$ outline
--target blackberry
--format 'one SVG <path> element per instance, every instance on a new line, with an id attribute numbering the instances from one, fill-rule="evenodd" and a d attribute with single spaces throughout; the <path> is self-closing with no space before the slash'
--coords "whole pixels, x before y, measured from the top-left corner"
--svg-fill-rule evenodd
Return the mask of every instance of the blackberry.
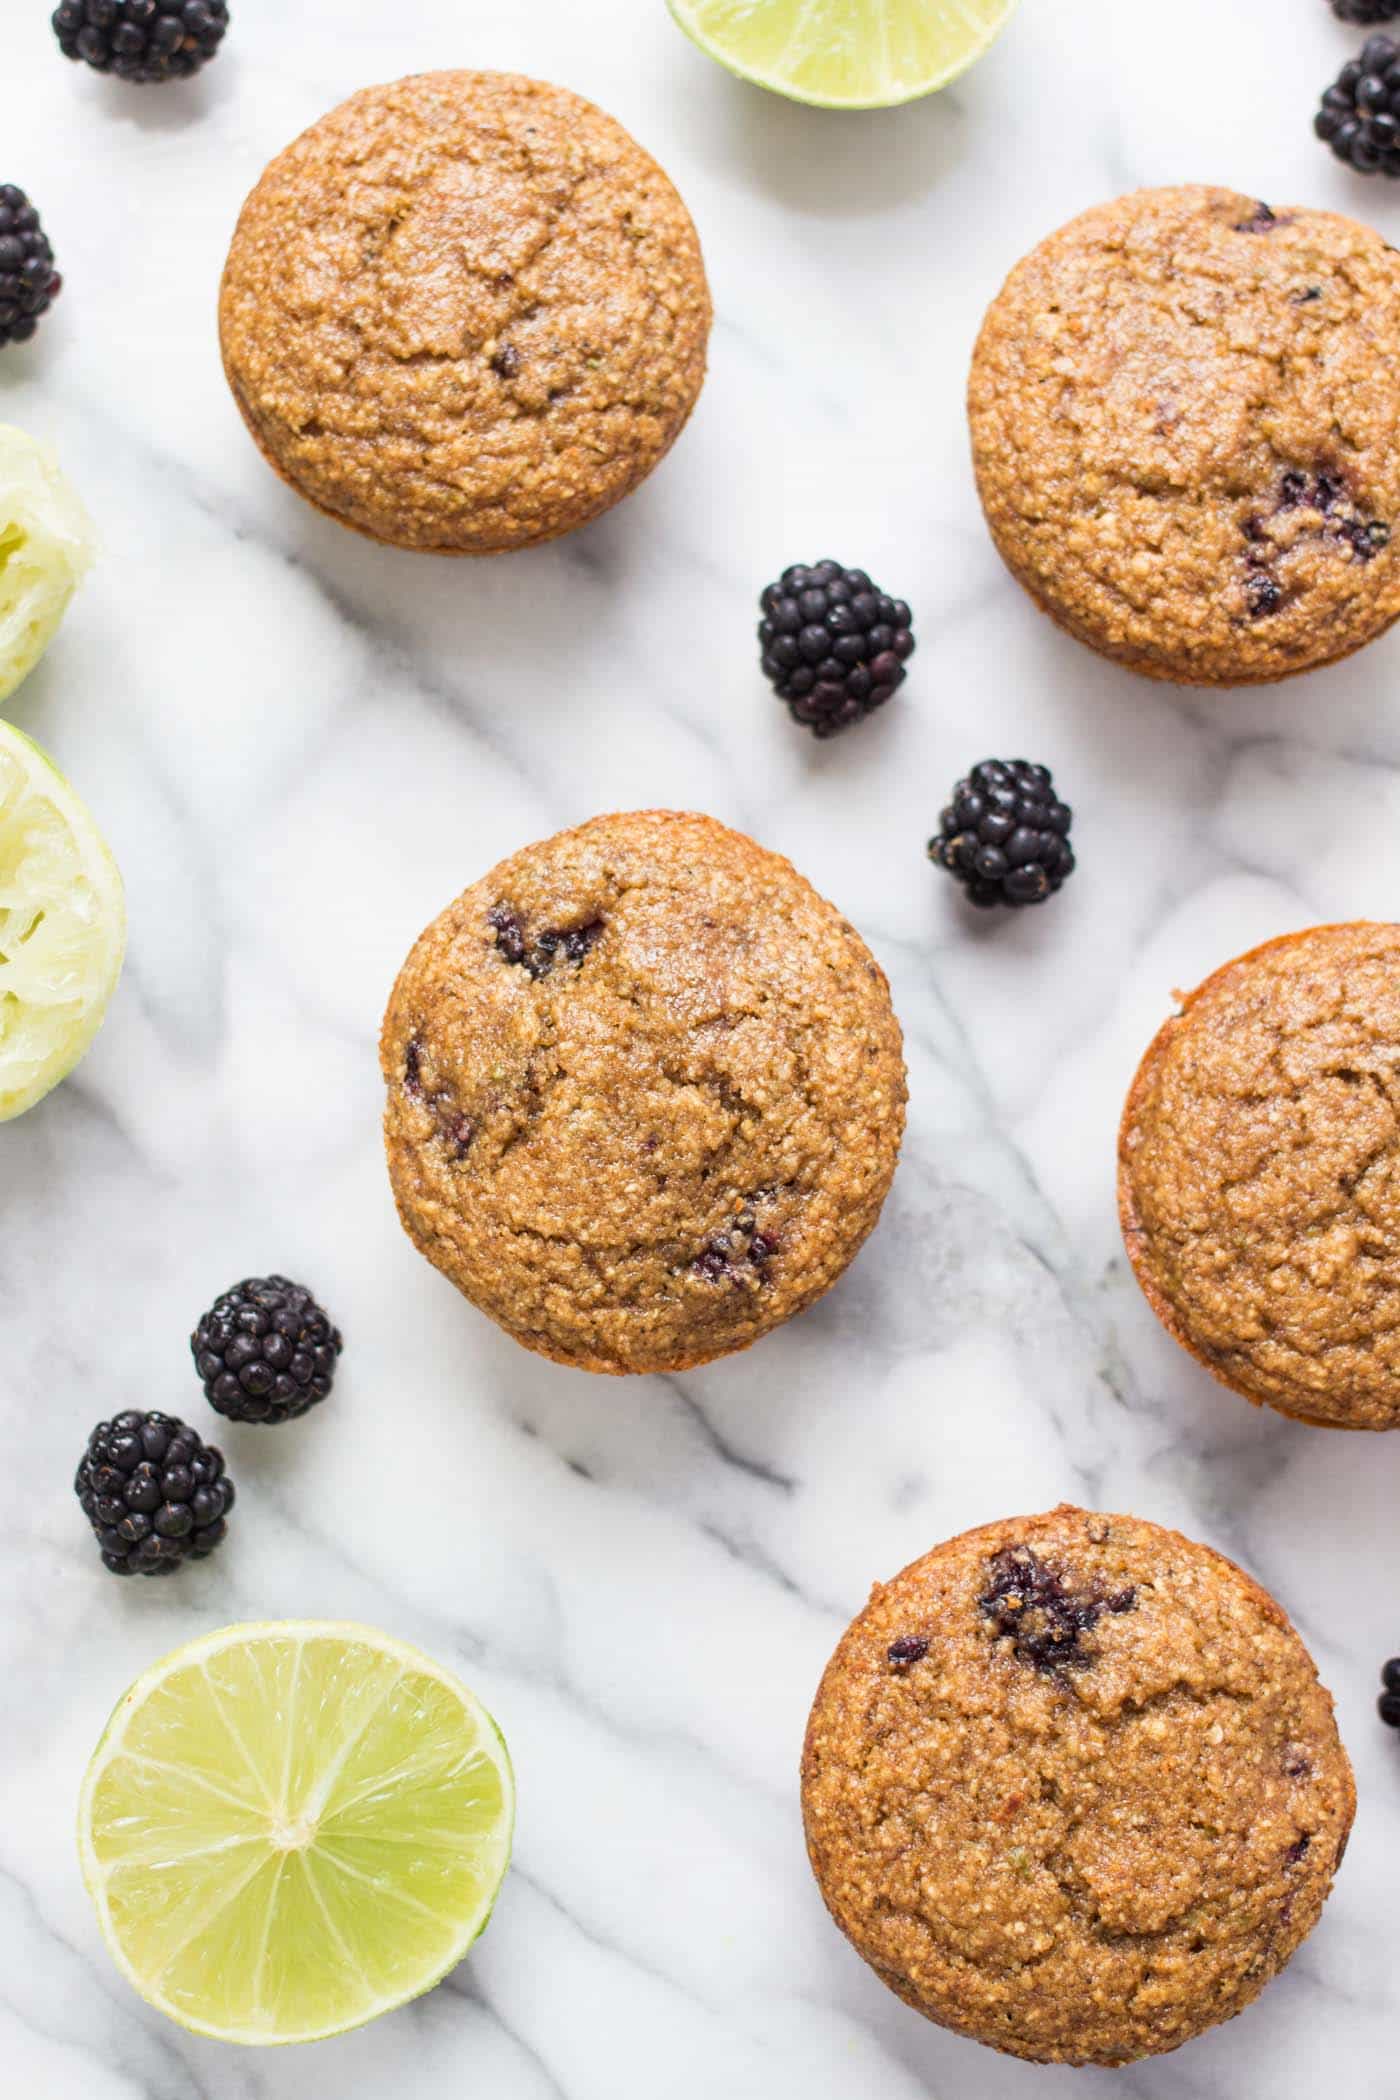
<path id="1" fill-rule="evenodd" d="M 1335 83 L 1326 90 L 1313 124 L 1316 135 L 1329 145 L 1334 155 L 1360 173 L 1400 177 L 1400 47 L 1392 38 L 1378 34 L 1368 39 L 1359 57 L 1343 67 Z"/>
<path id="2" fill-rule="evenodd" d="M 23 190 L 12 184 L 0 185 L 0 346 L 29 340 L 35 333 L 38 321 L 62 288 L 62 279 L 54 267 L 53 252 L 36 211 Z"/>
<path id="3" fill-rule="evenodd" d="M 887 1663 L 896 1674 L 905 1674 L 928 1655 L 930 1643 L 926 1637 L 915 1635 L 906 1635 L 896 1639 L 887 1649 Z"/>
<path id="4" fill-rule="evenodd" d="M 1063 1572 L 1043 1561 L 1028 1545 L 1003 1548 L 988 1562 L 988 1584 L 977 1603 L 998 1636 L 1011 1637 L 1016 1658 L 1046 1673 L 1088 1667 L 1093 1658 L 1081 1641 L 1105 1614 L 1121 1615 L 1136 1610 L 1137 1594 L 1132 1586 L 1110 1594 L 1095 1586 L 1074 1589 Z"/>
<path id="5" fill-rule="evenodd" d="M 1330 0 L 1332 11 L 1342 22 L 1362 26 L 1369 26 L 1392 18 L 1400 13 L 1400 0 Z"/>
<path id="6" fill-rule="evenodd" d="M 909 605 L 882 593 L 863 569 L 847 569 L 829 558 L 811 566 L 793 565 L 762 592 L 759 629 L 762 668 L 794 719 L 825 740 L 882 707 L 905 678 L 905 664 L 915 648 Z"/>
<path id="7" fill-rule="evenodd" d="M 230 24 L 227 0 L 60 0 L 51 20 L 61 50 L 70 59 L 83 61 L 96 70 L 133 83 L 155 83 L 192 77 L 216 54 Z"/>
<path id="8" fill-rule="evenodd" d="M 603 920 L 595 919 L 579 927 L 567 929 L 547 929 L 531 944 L 527 939 L 519 915 L 512 906 L 504 902 L 494 905 L 486 915 L 495 935 L 495 945 L 507 963 L 523 967 L 532 981 L 547 977 L 560 960 L 580 966 L 605 930 Z"/>
<path id="9" fill-rule="evenodd" d="M 180 1420 L 160 1413 L 128 1411 L 94 1427 L 75 1479 L 75 1490 L 97 1538 L 105 1567 L 120 1575 L 166 1575 L 186 1560 L 207 1557 L 226 1535 L 226 1518 L 235 1501 L 233 1482 L 225 1475 L 223 1456 Z"/>
<path id="10" fill-rule="evenodd" d="M 1395 1657 L 1385 1662 L 1381 1675 L 1384 1689 L 1377 1703 L 1378 1713 L 1383 1722 L 1390 1727 L 1400 1729 L 1400 1657 Z"/>
<path id="11" fill-rule="evenodd" d="M 245 1280 L 219 1297 L 191 1336 L 192 1353 L 210 1405 L 229 1420 L 277 1424 L 301 1416 L 330 1393 L 343 1340 L 309 1292 L 280 1275 Z"/>
<path id="12" fill-rule="evenodd" d="M 965 886 L 971 902 L 982 907 L 1001 905 L 1020 907 L 1041 903 L 1060 888 L 1076 865 L 1069 841 L 1073 811 L 1057 798 L 1049 769 L 1023 760 L 988 760 L 974 767 L 968 777 L 959 781 L 941 815 L 939 832 L 928 844 L 928 856 Z"/>

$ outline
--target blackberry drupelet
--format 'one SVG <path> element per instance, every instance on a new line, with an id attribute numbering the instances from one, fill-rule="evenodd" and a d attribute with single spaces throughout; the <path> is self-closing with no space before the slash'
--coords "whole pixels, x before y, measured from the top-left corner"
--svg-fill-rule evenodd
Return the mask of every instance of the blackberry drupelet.
<path id="1" fill-rule="evenodd" d="M 978 906 L 1025 906 L 1040 903 L 1057 891 L 1076 867 L 1069 840 L 1073 811 L 1057 798 L 1049 769 L 1020 760 L 988 760 L 974 767 L 970 775 L 958 782 L 940 820 L 941 830 L 929 843 L 928 856 L 966 887 L 970 900 Z"/>
<path id="2" fill-rule="evenodd" d="M 97 1538 L 104 1564 L 117 1575 L 163 1575 L 173 1572 L 184 1560 L 207 1557 L 226 1535 L 226 1517 L 235 1500 L 233 1484 L 225 1475 L 223 1457 L 183 1422 L 158 1412 L 126 1412 L 95 1426 L 76 1475 L 75 1490 Z"/>
<path id="3" fill-rule="evenodd" d="M 1393 1657 L 1384 1664 L 1381 1675 L 1384 1688 L 1377 1702 L 1378 1713 L 1383 1722 L 1390 1727 L 1400 1729 L 1400 1657 Z"/>
<path id="4" fill-rule="evenodd" d="M 277 1424 L 301 1416 L 330 1393 L 343 1338 L 308 1291 L 283 1276 L 246 1279 L 219 1298 L 191 1335 L 191 1350 L 209 1402 L 217 1412 L 234 1421 Z"/>
<path id="5" fill-rule="evenodd" d="M 1315 134 L 1329 145 L 1335 156 L 1363 175 L 1381 173 L 1392 178 L 1400 176 L 1400 46 L 1392 38 L 1378 34 L 1368 39 L 1359 57 L 1344 66 L 1335 83 L 1326 90 L 1314 122 Z"/>
<path id="6" fill-rule="evenodd" d="M 53 251 L 43 231 L 38 214 L 23 190 L 11 183 L 0 185 L 0 348 L 9 343 L 27 341 L 34 335 L 39 319 L 59 293 L 63 281 L 54 267 Z"/>
<path id="7" fill-rule="evenodd" d="M 227 0 L 61 0 L 51 19 L 62 53 L 130 83 L 155 83 L 192 77 L 216 54 L 230 24 Z"/>
<path id="8" fill-rule="evenodd" d="M 829 558 L 811 566 L 793 565 L 762 592 L 759 635 L 763 670 L 795 720 L 823 739 L 839 733 L 883 705 L 905 678 L 905 663 L 915 648 L 909 605 L 880 591 L 862 569 L 847 569 Z"/>
<path id="9" fill-rule="evenodd" d="M 1363 26 L 1369 26 L 1394 17 L 1400 13 L 1400 0 L 1330 0 L 1333 12 L 1343 22 Z"/>

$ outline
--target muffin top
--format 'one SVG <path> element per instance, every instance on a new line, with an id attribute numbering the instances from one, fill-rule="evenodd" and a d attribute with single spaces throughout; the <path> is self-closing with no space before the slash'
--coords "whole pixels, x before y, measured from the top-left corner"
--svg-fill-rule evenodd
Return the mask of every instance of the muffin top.
<path id="1" fill-rule="evenodd" d="M 1115 2064 L 1171 2048 L 1244 2007 L 1282 1966 L 1316 1922 L 1349 1833 L 1355 1800 L 1350 1768 L 1312 1662 L 1279 1606 L 1236 1566 L 1211 1550 L 1142 1520 L 1062 1508 L 991 1525 L 944 1544 L 875 1592 L 832 1656 L 812 1710 L 803 1765 L 804 1814 L 811 1861 L 834 1919 L 889 1985 L 925 2015 L 970 2037 L 1031 2060 Z"/>
<path id="2" fill-rule="evenodd" d="M 1321 927 L 1270 942 L 1225 966 L 1188 998 L 1151 1044 L 1128 1097 L 1120 1137 L 1119 1197 L 1126 1244 L 1141 1284 L 1166 1326 L 1221 1379 L 1254 1401 L 1330 1426 L 1377 1430 L 1400 1425 L 1400 926 L 1361 922 Z"/>
<path id="3" fill-rule="evenodd" d="M 561 534 L 601 512 L 634 487 L 668 450 L 701 390 L 711 309 L 699 244 L 686 208 L 662 170 L 613 119 L 569 91 L 501 73 L 457 71 L 425 74 L 359 92 L 308 130 L 271 163 L 242 210 L 224 273 L 219 313 L 226 374 L 251 431 L 269 459 L 304 495 L 347 525 L 404 547 L 464 554 L 504 550 Z"/>
<path id="4" fill-rule="evenodd" d="M 480 1307 L 525 1345 L 586 1369 L 617 1372 L 677 1369 L 744 1347 L 813 1301 L 840 1275 L 875 1222 L 895 1167 L 906 1103 L 901 1039 L 883 974 L 856 932 L 782 859 L 704 816 L 646 812 L 603 817 L 517 853 L 460 896 L 419 939 L 394 986 L 382 1035 L 387 1151 L 401 1218 L 417 1245 Z"/>
<path id="5" fill-rule="evenodd" d="M 1139 192 L 1091 210 L 1045 241 L 1015 269 L 989 312 L 973 360 L 969 407 L 979 491 L 1000 553 L 1041 605 L 1084 642 L 1144 673 L 1189 683 L 1230 684 L 1273 680 L 1343 656 L 1385 629 L 1400 607 L 1400 257 L 1379 234 L 1334 213 L 1270 207 L 1226 190 L 1192 186 Z"/>

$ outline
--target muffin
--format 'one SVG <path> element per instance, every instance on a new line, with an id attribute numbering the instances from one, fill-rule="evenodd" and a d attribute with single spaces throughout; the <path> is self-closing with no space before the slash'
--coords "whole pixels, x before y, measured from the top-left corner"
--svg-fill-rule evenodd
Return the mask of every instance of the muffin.
<path id="1" fill-rule="evenodd" d="M 1400 1425 L 1400 926 L 1359 922 L 1315 928 L 1266 943 L 1216 971 L 1164 1025 L 1146 1053 L 1128 1096 L 1119 1140 L 1119 1207 L 1125 1242 L 1140 1284 L 1162 1322 L 1216 1377 L 1250 1400 L 1325 1426 L 1380 1430 Z"/>
<path id="2" fill-rule="evenodd" d="M 1062 627 L 1099 652 L 1149 676 L 1193 685 L 1226 686 L 1273 681 L 1343 657 L 1387 629 L 1400 611 L 1400 547 L 1391 542 L 1400 507 L 1400 257 L 1379 234 L 1334 213 L 1270 207 L 1227 190 L 1191 186 L 1142 191 L 1091 210 L 1048 239 L 1015 269 L 989 311 L 973 359 L 969 403 L 976 480 L 993 537 L 1012 574 Z"/>
<path id="3" fill-rule="evenodd" d="M 666 453 L 690 415 L 703 383 L 711 306 L 698 239 L 686 208 L 662 170 L 613 119 L 569 91 L 504 73 L 458 71 L 424 74 L 358 93 L 313 126 L 271 163 L 242 210 L 223 275 L 219 323 L 227 379 L 252 435 L 270 463 L 302 495 L 338 521 L 394 546 L 453 554 L 485 554 L 549 540 L 596 517 L 636 487 Z"/>
<path id="4" fill-rule="evenodd" d="M 382 1033 L 388 1163 L 400 1216 L 414 1243 L 469 1299 L 524 1345 L 566 1364 L 602 1373 L 677 1371 L 745 1347 L 811 1304 L 838 1279 L 876 1222 L 897 1162 L 906 1097 L 901 1038 L 884 975 L 855 931 L 781 858 L 704 816 L 654 811 L 605 816 L 516 853 L 461 895 L 420 937 L 394 987 Z"/>
<path id="5" fill-rule="evenodd" d="M 1169 2050 L 1243 2009 L 1282 1967 L 1316 1923 L 1346 1844 L 1356 1802 L 1352 1774 L 1314 1665 L 1281 1608 L 1241 1570 L 1214 1551 L 1141 1519 L 1060 1509 L 991 1525 L 944 1543 L 873 1594 L 829 1662 L 809 1722 L 801 1780 L 811 1864 L 834 1920 L 885 1983 L 928 2019 L 1015 2056 L 1040 2062 L 1115 2065 Z"/>

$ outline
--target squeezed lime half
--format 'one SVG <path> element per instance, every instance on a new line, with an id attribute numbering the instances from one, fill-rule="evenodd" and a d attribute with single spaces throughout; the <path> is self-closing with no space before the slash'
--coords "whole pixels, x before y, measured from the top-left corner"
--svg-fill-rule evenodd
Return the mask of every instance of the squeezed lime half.
<path id="1" fill-rule="evenodd" d="M 1017 0 L 668 0 L 674 17 L 700 48 L 746 80 L 800 101 L 828 108 L 877 108 L 900 104 L 941 88 L 970 66 L 989 48 L 1013 11 Z"/>
<path id="2" fill-rule="evenodd" d="M 285 1621 L 231 1626 L 174 1651 L 138 1680 L 117 1707 L 86 1774 L 79 1811 L 81 1867 L 112 1957 L 146 2001 L 190 2030 L 236 2044 L 270 2045 L 323 2039 L 362 2024 L 431 1988 L 460 1960 L 487 1924 L 508 1864 L 515 1818 L 513 1773 L 501 1733 L 473 1693 L 424 1654 L 373 1629 L 344 1623 Z"/>
<path id="3" fill-rule="evenodd" d="M 11 1119 L 34 1105 L 73 1070 L 93 1041 L 120 973 L 125 943 L 125 900 L 118 869 L 87 807 L 38 746 L 10 724 L 0 720 L 0 1121 Z"/>

